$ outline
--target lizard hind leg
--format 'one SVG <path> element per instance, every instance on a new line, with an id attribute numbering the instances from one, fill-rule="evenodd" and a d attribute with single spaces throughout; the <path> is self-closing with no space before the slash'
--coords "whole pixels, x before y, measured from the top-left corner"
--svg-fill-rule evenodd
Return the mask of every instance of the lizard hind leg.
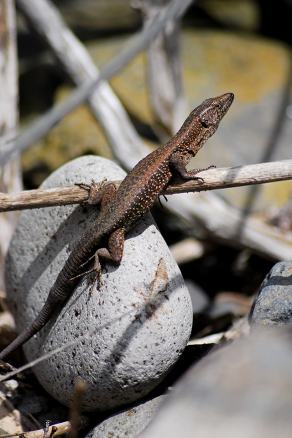
<path id="1" fill-rule="evenodd" d="M 108 240 L 108 247 L 99 248 L 96 252 L 95 257 L 95 261 L 93 269 L 96 273 L 99 281 L 100 281 L 101 270 L 100 259 L 120 265 L 121 260 L 123 255 L 125 235 L 125 231 L 124 228 L 119 228 L 111 233 Z"/>
<path id="2" fill-rule="evenodd" d="M 101 248 L 97 250 L 96 254 L 98 257 L 110 262 L 112 262 L 116 264 L 120 264 L 123 255 L 125 236 L 125 232 L 124 228 L 118 228 L 110 234 L 108 241 L 108 247 Z"/>
<path id="3" fill-rule="evenodd" d="M 108 248 L 104 247 L 97 250 L 95 254 L 90 258 L 94 258 L 94 262 L 92 268 L 72 278 L 72 280 L 94 272 L 96 276 L 96 278 L 100 283 L 101 269 L 100 259 L 103 259 L 109 262 L 112 262 L 116 264 L 119 264 L 122 258 L 123 254 L 125 236 L 125 232 L 124 228 L 120 228 L 112 232 L 108 240 Z"/>
<path id="4" fill-rule="evenodd" d="M 100 183 L 93 182 L 89 184 L 78 183 L 77 185 L 85 189 L 89 192 L 88 203 L 92 205 L 100 205 L 102 211 L 112 199 L 115 194 L 117 190 L 115 183 L 106 183 L 106 179 Z M 95 253 L 79 266 L 81 268 L 88 264 L 93 258 L 94 260 L 93 266 L 92 268 L 77 275 L 71 278 L 72 281 L 85 275 L 95 272 L 97 278 L 101 278 L 100 277 L 101 268 L 99 260 L 99 256 L 110 259 L 106 251 L 109 251 L 105 248 L 102 248 Z"/>

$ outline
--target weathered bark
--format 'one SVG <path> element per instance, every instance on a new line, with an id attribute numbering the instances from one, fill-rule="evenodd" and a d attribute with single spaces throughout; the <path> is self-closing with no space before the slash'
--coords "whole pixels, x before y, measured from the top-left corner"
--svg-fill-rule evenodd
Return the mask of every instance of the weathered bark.
<path id="1" fill-rule="evenodd" d="M 7 137 L 14 137 L 16 133 L 18 119 L 17 102 L 18 97 L 17 76 L 16 43 L 15 8 L 13 0 L 0 0 L 0 135 Z M 12 233 L 14 229 L 18 214 L 10 212 L 1 214 L 0 219 L 0 288 L 4 288 L 4 259 Z M 11 162 L 0 168 L 0 188 L 1 192 L 12 192 L 21 190 L 20 166 L 17 154 Z"/>

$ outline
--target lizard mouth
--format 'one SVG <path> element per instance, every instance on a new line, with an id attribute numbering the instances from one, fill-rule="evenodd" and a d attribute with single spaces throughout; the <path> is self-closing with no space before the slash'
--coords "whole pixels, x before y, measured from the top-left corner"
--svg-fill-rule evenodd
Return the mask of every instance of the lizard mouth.
<path id="1" fill-rule="evenodd" d="M 226 93 L 220 96 L 218 96 L 218 100 L 220 100 L 224 113 L 227 112 L 232 103 L 234 99 L 234 94 L 230 92 L 228 93 Z"/>

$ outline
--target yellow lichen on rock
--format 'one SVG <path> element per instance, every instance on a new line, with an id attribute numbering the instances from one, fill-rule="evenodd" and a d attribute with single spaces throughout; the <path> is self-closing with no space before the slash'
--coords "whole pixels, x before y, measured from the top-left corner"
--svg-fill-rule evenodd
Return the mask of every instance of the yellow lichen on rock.
<path id="1" fill-rule="evenodd" d="M 194 32 L 190 30 L 184 33 L 183 46 L 184 78 L 187 95 L 200 100 L 204 96 L 212 95 L 222 91 L 231 91 L 235 93 L 237 102 L 250 104 L 257 102 L 270 93 L 282 87 L 286 80 L 289 68 L 289 58 L 287 50 L 281 45 L 269 40 L 248 37 L 238 34 L 225 33 L 217 31 L 206 31 Z"/>

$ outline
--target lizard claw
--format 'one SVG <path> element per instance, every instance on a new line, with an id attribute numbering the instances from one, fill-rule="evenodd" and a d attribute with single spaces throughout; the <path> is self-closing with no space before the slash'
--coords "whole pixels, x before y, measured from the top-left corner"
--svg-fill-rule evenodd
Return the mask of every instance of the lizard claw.
<path id="1" fill-rule="evenodd" d="M 70 278 L 70 281 L 73 281 L 86 275 L 94 272 L 96 273 L 96 277 L 99 279 L 100 279 L 101 273 L 100 269 L 99 271 L 95 266 L 89 270 L 83 272 L 75 276 Z"/>
<path id="2" fill-rule="evenodd" d="M 202 168 L 196 170 L 196 173 L 198 173 L 214 168 L 216 168 L 216 165 L 209 165 L 208 167 Z"/>
<path id="3" fill-rule="evenodd" d="M 199 169 L 198 168 L 195 172 L 195 175 L 201 172 L 208 170 L 212 168 L 216 168 L 216 165 L 211 165 L 205 168 Z M 200 183 L 205 183 L 204 178 L 198 176 L 194 176 L 192 179 L 194 179 L 198 181 Z"/>
<path id="4" fill-rule="evenodd" d="M 88 264 L 88 262 L 92 260 L 92 259 L 96 257 L 96 254 L 93 254 L 92 256 L 87 259 L 84 263 L 80 264 L 80 268 L 81 268 Z"/>
<path id="5" fill-rule="evenodd" d="M 197 180 L 198 182 L 202 184 L 203 183 L 205 182 L 204 178 L 200 177 L 196 177 L 196 175 L 193 179 L 193 180 Z"/>
<path id="6" fill-rule="evenodd" d="M 101 199 L 100 192 L 107 180 L 105 177 L 102 181 L 97 183 L 96 181 L 92 180 L 90 184 L 86 183 L 76 183 L 74 184 L 85 190 L 88 192 L 88 199 L 82 203 L 85 205 L 89 204 L 92 205 L 96 205 L 100 203 Z"/>
<path id="7" fill-rule="evenodd" d="M 99 259 L 96 253 L 87 260 L 87 261 L 80 265 L 80 268 L 87 264 L 88 262 L 94 258 L 95 259 L 92 268 L 77 275 L 71 278 L 70 277 L 70 281 L 73 281 L 88 274 L 95 273 L 96 278 L 100 285 L 101 269 Z"/>

